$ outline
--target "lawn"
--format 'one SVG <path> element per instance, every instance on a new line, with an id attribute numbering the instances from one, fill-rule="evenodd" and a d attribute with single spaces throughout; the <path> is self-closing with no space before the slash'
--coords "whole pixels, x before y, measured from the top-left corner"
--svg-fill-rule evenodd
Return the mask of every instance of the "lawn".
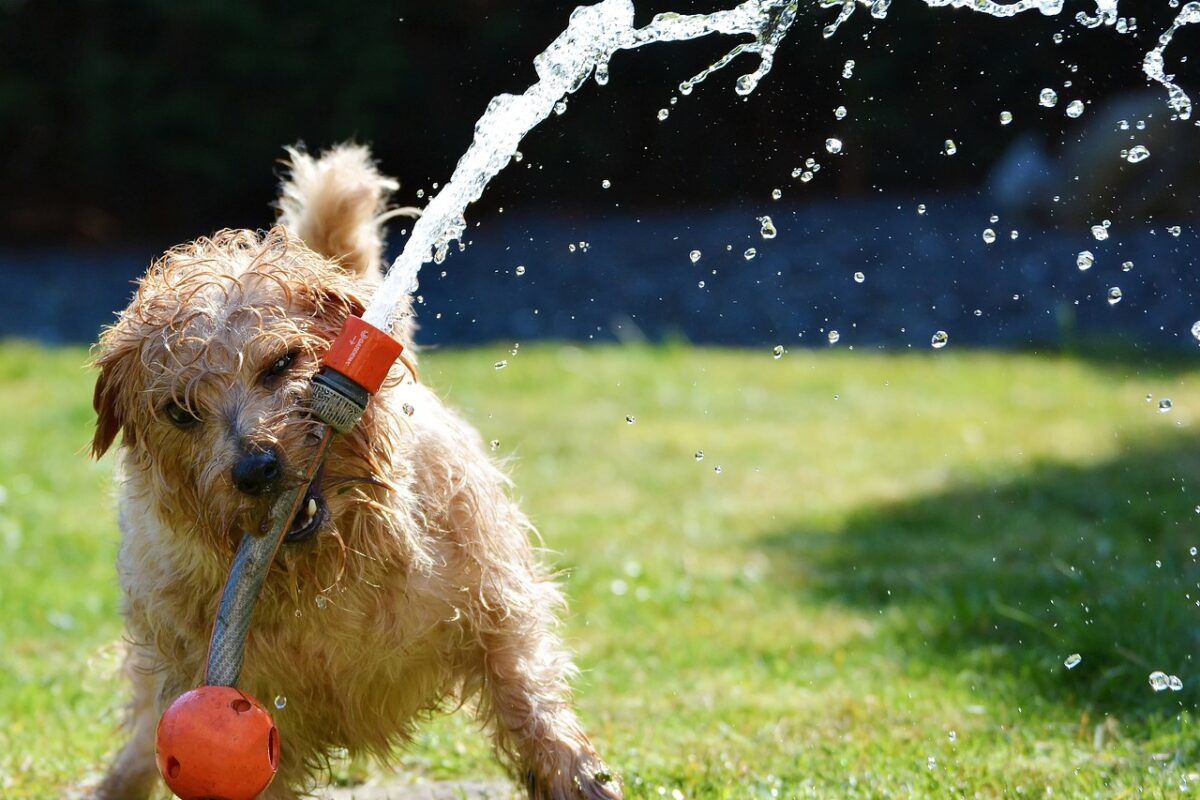
<path id="1" fill-rule="evenodd" d="M 1192 727 L 1198 686 L 1192 658 L 1200 626 L 1200 565 L 1189 549 L 1200 545 L 1200 371 L 1182 362 L 942 351 L 888 355 L 875 352 L 738 350 L 529 345 L 427 353 L 423 375 L 498 443 L 573 601 L 565 631 L 580 659 L 579 706 L 588 728 L 634 797 L 741 798 L 751 797 L 1158 796 L 1179 794 L 1200 780 L 1200 739 Z M 87 460 L 92 376 L 82 367 L 85 351 L 6 344 L 0 354 L 0 796 L 57 799 L 71 783 L 97 770 L 113 747 L 123 688 L 115 675 L 120 627 L 113 559 L 117 536 L 109 486 L 111 460 Z M 432 722 L 398 762 L 408 773 L 433 779 L 493 777 L 499 773 L 472 721 L 461 713 Z M 1146 679 L 1153 669 L 1180 676 L 1183 690 L 1155 693 Z M 371 767 L 339 762 L 337 780 L 352 783 Z"/>

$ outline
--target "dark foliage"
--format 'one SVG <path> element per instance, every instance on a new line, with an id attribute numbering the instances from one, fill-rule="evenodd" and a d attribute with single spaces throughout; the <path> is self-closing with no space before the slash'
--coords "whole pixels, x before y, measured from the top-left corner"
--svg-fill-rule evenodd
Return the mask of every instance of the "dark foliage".
<path id="1" fill-rule="evenodd" d="M 489 96 L 522 89 L 533 79 L 532 58 L 564 25 L 573 2 L 467 0 L 449 3 L 89 0 L 67 3 L 9 1 L 0 12 L 0 235 L 11 242 L 65 238 L 110 242 L 137 237 L 166 242 L 214 227 L 263 224 L 274 181 L 270 166 L 286 143 L 304 141 L 314 149 L 349 137 L 373 143 L 386 170 L 402 179 L 409 202 L 415 189 L 447 178 Z M 655 119 L 677 85 L 730 47 L 730 41 L 702 41 L 618 55 L 608 87 L 589 86 L 571 98 L 571 112 L 546 124 L 527 141 L 525 169 L 510 170 L 490 195 L 511 206 L 571 205 L 580 182 L 607 177 L 626 187 L 616 199 L 631 207 L 722 205 L 743 195 L 764 196 L 834 132 L 851 144 L 821 191 L 864 192 L 929 184 L 947 188 L 979 184 L 985 169 L 1021 132 L 1031 132 L 1054 147 L 1070 127 L 1061 110 L 1038 109 L 1037 90 L 1073 81 L 1069 94 L 1091 100 L 1144 83 L 1140 59 L 1174 11 L 1140 8 L 1137 36 L 1118 36 L 1111 28 L 1086 32 L 1072 20 L 1073 7 L 1054 19 L 1030 13 L 1008 21 L 901 0 L 881 23 L 861 9 L 833 40 L 819 35 L 833 11 L 809 7 L 789 38 L 768 81 L 745 103 L 731 91 L 738 64 L 681 100 L 666 123 Z M 712 9 L 721 3 L 638 2 L 640 12 Z M 959 141 L 961 155 L 950 160 L 939 153 L 945 137 Z M 996 115 L 1008 107 L 1020 123 L 1001 128 Z M 858 63 L 852 80 L 840 78 L 847 57 Z M 832 110 L 843 103 L 851 110 L 847 121 L 835 122 Z M 1063 45 L 1051 43 L 1058 30 L 1067 33 Z M 494 213 L 498 200 L 475 214 Z"/>

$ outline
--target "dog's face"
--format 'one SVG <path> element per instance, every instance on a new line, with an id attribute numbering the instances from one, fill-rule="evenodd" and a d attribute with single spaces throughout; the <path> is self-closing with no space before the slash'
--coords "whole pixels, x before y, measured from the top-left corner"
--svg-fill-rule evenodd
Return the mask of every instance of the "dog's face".
<path id="1" fill-rule="evenodd" d="M 96 363 L 101 369 L 93 400 L 99 418 L 92 450 L 100 456 L 122 431 L 131 469 L 143 470 L 158 510 L 171 529 L 200 537 L 226 552 L 237 544 L 243 531 L 261 528 L 278 493 L 299 483 L 320 438 L 320 425 L 306 412 L 306 390 L 320 358 L 350 313 L 362 313 L 358 280 L 277 228 L 263 237 L 246 231 L 228 232 L 169 251 L 143 278 L 132 303 L 100 338 Z M 341 472 L 341 480 L 370 480 L 373 459 L 361 436 L 345 438 L 316 479 L 285 542 L 315 542 L 352 500 L 333 493 L 325 472 Z"/>

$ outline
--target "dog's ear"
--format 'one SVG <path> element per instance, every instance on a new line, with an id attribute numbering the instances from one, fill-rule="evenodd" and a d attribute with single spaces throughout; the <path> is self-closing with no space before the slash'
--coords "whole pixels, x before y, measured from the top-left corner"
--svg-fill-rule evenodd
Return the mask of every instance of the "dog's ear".
<path id="1" fill-rule="evenodd" d="M 92 366 L 100 369 L 93 395 L 93 407 L 97 415 L 97 420 L 91 448 L 93 457 L 99 459 L 109 450 L 118 435 L 124 428 L 125 443 L 131 443 L 131 431 L 128 425 L 123 404 L 123 387 L 130 378 L 130 363 L 134 358 L 130 348 L 110 347 L 93 359 Z"/>
<path id="2" fill-rule="evenodd" d="M 91 448 L 93 457 L 98 459 L 104 455 L 113 443 L 124 422 L 113 385 L 113 369 L 102 368 L 95 387 L 93 398 L 93 406 L 97 416 L 97 420 Z"/>

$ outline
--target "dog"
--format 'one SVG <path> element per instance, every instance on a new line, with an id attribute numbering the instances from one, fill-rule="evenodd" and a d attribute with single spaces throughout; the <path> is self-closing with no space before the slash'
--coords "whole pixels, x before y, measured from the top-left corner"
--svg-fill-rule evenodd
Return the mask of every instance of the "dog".
<path id="1" fill-rule="evenodd" d="M 405 369 L 396 366 L 352 433 L 337 437 L 269 573 L 250 628 L 240 687 L 258 698 L 288 698 L 275 717 L 283 744 L 279 769 L 263 800 L 293 799 L 315 789 L 334 749 L 383 757 L 409 739 L 422 716 L 470 703 L 490 731 L 496 751 L 533 798 L 617 800 L 624 789 L 593 747 L 572 709 L 569 683 L 576 670 L 556 631 L 564 596 L 530 544 L 532 525 L 509 495 L 509 480 L 488 454 L 478 433 Z M 225 230 L 166 251 L 141 278 L 131 303 L 102 334 L 94 351 L 96 427 L 91 449 L 98 459 L 120 438 L 117 490 L 121 536 L 117 562 L 129 648 L 126 670 L 133 684 L 127 740 L 92 796 L 98 800 L 140 800 L 158 791 L 154 733 L 159 715 L 177 695 L 202 683 L 207 647 L 222 587 L 242 535 L 262 535 L 268 510 L 282 491 L 298 484 L 322 431 L 305 407 L 309 379 L 349 314 L 360 315 L 380 278 L 389 198 L 399 185 L 380 174 L 365 146 L 341 145 L 316 158 L 292 148 L 278 201 L 278 223 L 268 231 Z M 411 302 L 398 309 L 394 336 L 411 349 L 414 330 Z"/>

